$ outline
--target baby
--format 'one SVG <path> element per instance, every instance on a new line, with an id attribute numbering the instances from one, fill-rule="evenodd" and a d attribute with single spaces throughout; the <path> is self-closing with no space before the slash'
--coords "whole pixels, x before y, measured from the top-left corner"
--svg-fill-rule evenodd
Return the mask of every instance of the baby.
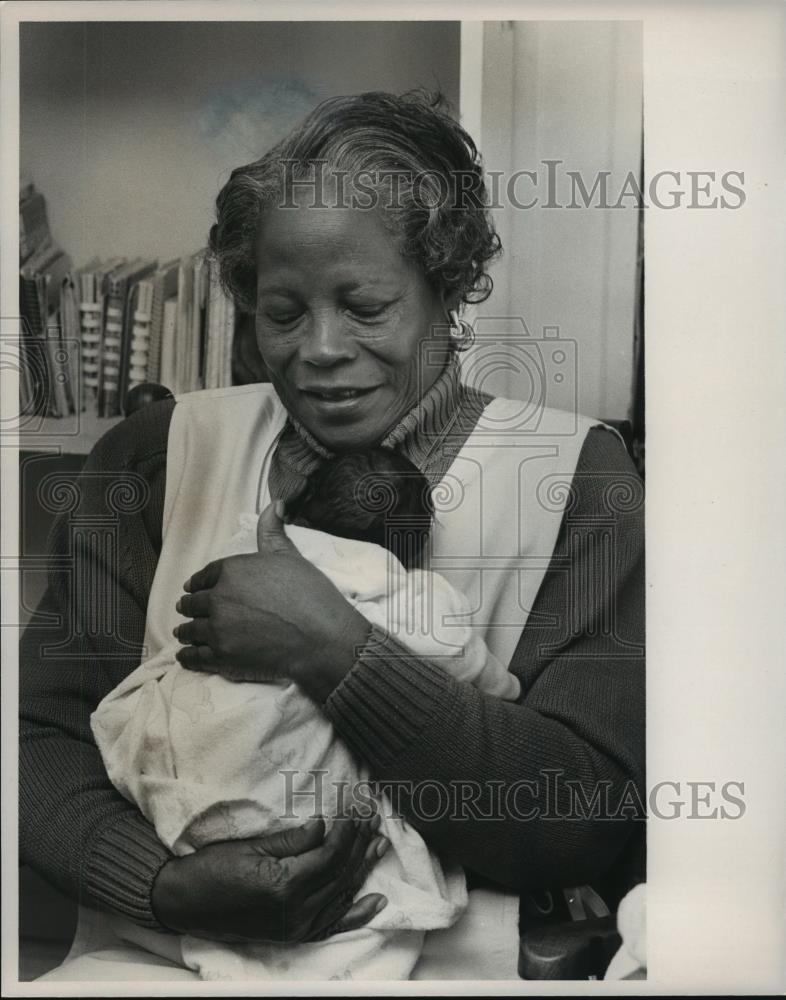
<path id="1" fill-rule="evenodd" d="M 176 642 L 138 667 L 100 703 L 90 722 L 112 783 L 151 820 L 161 840 L 176 854 L 185 854 L 216 841 L 251 837 L 301 823 L 316 814 L 336 816 L 358 788 L 372 789 L 369 773 L 337 736 L 321 709 L 288 680 L 269 683 L 232 683 L 217 675 L 185 671 L 175 660 Z M 465 597 L 440 576 L 425 569 L 432 507 L 427 480 L 403 457 L 382 449 L 329 460 L 311 477 L 302 495 L 286 506 L 286 532 L 303 556 L 313 562 L 366 618 L 393 633 L 418 656 L 434 660 L 458 678 L 500 698 L 515 700 L 520 684 L 488 651 L 471 626 L 471 611 Z M 360 892 L 384 893 L 389 903 L 365 927 L 312 943 L 230 945 L 184 936 L 180 942 L 183 963 L 207 979 L 407 979 L 419 956 L 425 931 L 451 926 L 465 910 L 467 899 L 463 873 L 458 866 L 443 866 L 413 827 L 395 814 L 385 796 L 378 798 L 382 832 L 391 844 Z M 256 550 L 257 513 L 240 516 L 239 530 L 215 558 Z"/>
<path id="2" fill-rule="evenodd" d="M 310 478 L 304 491 L 286 506 L 287 533 L 302 552 L 313 547 L 315 539 L 301 536 L 292 526 L 304 526 L 338 537 L 370 543 L 376 547 L 354 550 L 362 561 L 351 566 L 339 563 L 326 569 L 312 551 L 312 558 L 365 618 L 384 628 L 408 645 L 417 642 L 416 652 L 440 663 L 456 678 L 506 700 L 516 700 L 520 692 L 519 682 L 490 652 L 481 638 L 467 625 L 472 613 L 465 596 L 439 575 L 427 571 L 427 547 L 434 511 L 428 479 L 406 458 L 393 450 L 379 448 L 361 453 L 351 453 L 326 462 Z M 348 570 L 354 581 L 346 579 Z M 333 577 L 338 572 L 340 584 Z"/>

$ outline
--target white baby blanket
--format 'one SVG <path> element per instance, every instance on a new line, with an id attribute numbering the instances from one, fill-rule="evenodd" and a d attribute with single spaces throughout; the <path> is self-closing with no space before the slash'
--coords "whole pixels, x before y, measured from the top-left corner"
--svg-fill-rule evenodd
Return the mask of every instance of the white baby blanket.
<path id="1" fill-rule="evenodd" d="M 102 701 L 90 720 L 112 782 L 154 825 L 163 842 L 179 855 L 214 841 L 250 837 L 300 823 L 315 813 L 330 816 L 351 800 L 351 787 L 370 778 L 338 738 L 320 708 L 290 682 L 271 684 L 232 683 L 217 676 L 184 671 L 175 660 L 176 642 L 136 669 Z M 444 868 L 412 826 L 393 814 L 384 797 L 382 830 L 392 845 L 373 871 L 361 893 L 383 892 L 390 902 L 365 928 L 319 942 L 289 946 L 220 944 L 188 937 L 182 939 L 183 962 L 208 979 L 407 979 L 419 955 L 425 930 L 452 926 L 466 907 L 466 887 L 460 868 Z M 501 697 L 518 697 L 518 681 L 495 660 L 471 628 L 467 600 L 439 575 L 418 571 L 408 573 L 384 548 L 287 525 L 291 540 L 368 619 L 391 631 L 419 655 L 430 657 L 459 677 Z M 240 516 L 239 530 L 216 557 L 255 550 L 257 514 Z"/>

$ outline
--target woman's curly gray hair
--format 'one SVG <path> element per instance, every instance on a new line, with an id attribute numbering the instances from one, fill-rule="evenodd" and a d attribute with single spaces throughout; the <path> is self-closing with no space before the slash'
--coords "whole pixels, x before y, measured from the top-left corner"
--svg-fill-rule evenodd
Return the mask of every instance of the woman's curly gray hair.
<path id="1" fill-rule="evenodd" d="M 217 220 L 210 231 L 210 249 L 219 265 L 222 285 L 241 310 L 252 313 L 256 307 L 255 249 L 261 215 L 268 205 L 292 203 L 292 191 L 309 180 L 317 198 L 317 169 L 348 180 L 355 188 L 341 203 L 361 207 L 380 207 L 386 224 L 398 234 L 402 254 L 420 266 L 428 281 L 448 299 L 466 303 L 483 301 L 491 294 L 492 282 L 486 268 L 502 247 L 490 219 L 480 156 L 471 136 L 446 112 L 443 97 L 415 90 L 401 96 L 375 92 L 326 100 L 316 107 L 299 126 L 260 159 L 234 170 L 216 199 Z"/>

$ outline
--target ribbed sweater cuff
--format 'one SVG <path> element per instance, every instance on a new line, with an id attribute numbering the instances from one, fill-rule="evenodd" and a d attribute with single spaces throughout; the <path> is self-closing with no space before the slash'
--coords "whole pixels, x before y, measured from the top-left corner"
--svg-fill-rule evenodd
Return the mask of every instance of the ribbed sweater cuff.
<path id="1" fill-rule="evenodd" d="M 173 856 L 158 838 L 152 825 L 139 813 L 128 811 L 117 817 L 113 825 L 103 832 L 91 846 L 91 856 L 86 872 L 86 888 L 92 898 L 101 905 L 145 927 L 161 931 L 166 930 L 157 919 L 152 909 L 151 900 L 153 883 L 163 864 Z"/>
<path id="2" fill-rule="evenodd" d="M 448 673 L 435 664 L 420 659 L 382 629 L 373 626 L 366 644 L 352 668 L 327 699 L 324 709 L 335 727 L 352 749 L 373 768 L 383 768 L 413 744 L 436 710 L 444 710 L 446 703 L 451 700 L 455 683 Z"/>

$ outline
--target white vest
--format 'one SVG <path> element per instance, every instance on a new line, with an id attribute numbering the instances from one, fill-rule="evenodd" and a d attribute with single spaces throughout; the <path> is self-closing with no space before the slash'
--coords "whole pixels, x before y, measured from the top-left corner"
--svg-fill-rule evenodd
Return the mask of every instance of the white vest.
<path id="1" fill-rule="evenodd" d="M 544 408 L 532 416 L 532 406 L 497 398 L 488 407 L 433 494 L 437 511 L 430 566 L 471 597 L 474 623 L 493 652 L 508 664 L 550 561 L 581 448 L 589 429 L 599 422 Z M 172 628 L 184 620 L 174 609 L 186 580 L 225 547 L 240 514 L 263 509 L 269 501 L 267 482 L 270 460 L 286 418 L 285 410 L 269 384 L 194 392 L 178 398 L 169 430 L 162 548 L 149 599 L 145 639 L 149 658 L 171 642 Z M 515 979 L 518 950 L 518 892 L 478 888 L 471 893 L 468 913 L 450 929 L 430 932 L 413 979 Z M 80 906 L 77 934 L 68 958 L 130 942 L 179 964 L 178 938 L 150 932 L 122 918 L 111 917 Z"/>
<path id="2" fill-rule="evenodd" d="M 544 408 L 533 417 L 532 408 L 514 400 L 496 399 L 489 404 L 440 483 L 432 491 L 437 513 L 431 541 L 431 567 L 469 597 L 475 625 L 491 650 L 504 664 L 509 663 L 551 558 L 577 460 L 588 430 L 599 422 Z M 208 563 L 235 532 L 239 514 L 263 509 L 270 500 L 267 483 L 270 461 L 287 414 L 271 385 L 254 385 L 189 393 L 177 399 L 169 431 L 162 550 L 151 591 L 146 626 L 147 656 L 152 656 L 171 641 L 172 629 L 183 620 L 174 607 L 188 577 Z"/>

